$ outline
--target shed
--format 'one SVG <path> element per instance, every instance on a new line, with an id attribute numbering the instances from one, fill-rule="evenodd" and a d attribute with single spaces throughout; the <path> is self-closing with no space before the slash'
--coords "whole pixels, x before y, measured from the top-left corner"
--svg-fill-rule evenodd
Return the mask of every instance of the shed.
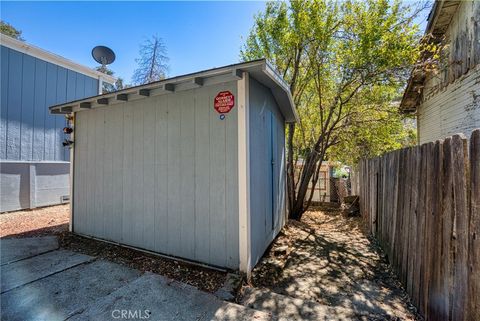
<path id="1" fill-rule="evenodd" d="M 265 60 L 261 59 L 185 75 L 102 95 L 50 107 L 51 113 L 73 113 L 72 181 L 72 207 L 71 230 L 76 233 L 213 266 L 243 271 L 249 273 L 286 221 L 286 187 L 285 122 L 296 122 L 297 117 L 288 86 Z"/>

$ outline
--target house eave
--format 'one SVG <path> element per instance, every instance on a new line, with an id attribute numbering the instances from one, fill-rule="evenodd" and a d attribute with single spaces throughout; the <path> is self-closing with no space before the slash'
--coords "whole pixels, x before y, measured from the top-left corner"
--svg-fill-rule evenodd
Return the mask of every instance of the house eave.
<path id="1" fill-rule="evenodd" d="M 462 1 L 442 0 L 440 1 L 435 1 L 428 18 L 428 23 L 425 31 L 425 35 L 431 34 L 436 39 L 441 39 L 447 30 L 457 9 L 461 2 Z M 425 72 L 418 68 L 414 68 L 412 71 L 409 79 L 401 102 L 399 108 L 402 113 L 414 113 L 421 101 L 425 79 L 426 79 Z"/>
<path id="2" fill-rule="evenodd" d="M 96 79 L 100 79 L 104 82 L 112 84 L 117 80 L 116 78 L 72 61 L 63 57 L 22 41 L 13 38 L 2 34 L 0 34 L 0 44 L 3 46 L 28 55 L 45 61 L 65 68 Z"/>

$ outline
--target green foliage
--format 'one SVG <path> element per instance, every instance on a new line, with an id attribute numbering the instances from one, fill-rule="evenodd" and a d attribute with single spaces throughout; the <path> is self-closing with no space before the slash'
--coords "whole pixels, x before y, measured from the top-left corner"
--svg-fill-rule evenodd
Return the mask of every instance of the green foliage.
<path id="1" fill-rule="evenodd" d="M 241 51 L 241 59 L 246 60 L 267 58 L 289 84 L 300 119 L 299 123 L 288 126 L 288 173 L 288 193 L 291 216 L 298 219 L 309 205 L 307 194 L 309 182 L 318 179 L 317 172 L 322 160 L 327 158 L 353 164 L 360 157 L 375 155 L 410 144 L 414 139 L 411 129 L 406 129 L 396 104 L 391 102 L 400 98 L 412 67 L 420 56 L 418 26 L 413 23 L 413 19 L 424 7 L 413 8 L 405 6 L 399 1 L 378 0 L 354 1 L 305 0 L 301 1 L 267 3 L 264 11 L 256 15 L 254 25 Z M 296 183 L 293 164 L 299 158 L 304 159 L 302 171 Z"/>
<path id="2" fill-rule="evenodd" d="M 0 20 L 0 33 L 1 33 L 16 39 L 19 40 L 23 41 L 25 40 L 21 37 L 22 31 L 19 30 L 14 27 L 8 23 L 2 20 Z"/>
<path id="3" fill-rule="evenodd" d="M 392 101 L 400 97 L 411 67 L 419 57 L 418 38 L 418 27 L 413 22 L 414 12 L 397 1 L 372 0 L 339 2 L 329 1 L 313 1 L 275 2 L 267 3 L 265 10 L 256 16 L 254 25 L 241 52 L 242 59 L 249 60 L 264 57 L 271 61 L 280 73 L 291 85 L 292 92 L 301 122 L 295 127 L 294 145 L 295 155 L 305 158 L 321 136 L 330 133 L 329 137 L 321 138 L 328 148 L 335 146 L 334 150 L 328 153 L 329 158 L 349 162 L 356 161 L 358 157 L 374 155 L 392 149 L 401 147 L 404 142 L 411 143 L 406 137 L 411 134 L 403 127 L 402 119 Z M 300 56 L 297 69 L 294 61 Z M 367 153 L 362 148 L 369 149 Z"/>
<path id="4" fill-rule="evenodd" d="M 123 78 L 119 77 L 118 76 L 114 84 L 106 83 L 108 82 L 103 82 L 102 91 L 102 93 L 107 93 L 116 91 L 130 87 L 130 85 L 126 84 L 124 84 L 124 82 Z M 111 76 L 114 76 L 115 72 L 112 70 L 106 67 L 102 66 L 99 66 L 95 67 L 95 71 L 96 70 Z"/>

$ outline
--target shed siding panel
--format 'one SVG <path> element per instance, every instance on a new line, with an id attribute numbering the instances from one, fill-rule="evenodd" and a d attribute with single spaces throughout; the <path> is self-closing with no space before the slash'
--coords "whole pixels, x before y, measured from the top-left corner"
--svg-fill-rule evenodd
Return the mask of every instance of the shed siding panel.
<path id="1" fill-rule="evenodd" d="M 134 209 L 131 228 L 133 233 L 132 238 L 132 245 L 134 246 L 143 247 L 143 234 L 145 210 L 144 207 L 144 170 L 143 172 L 144 164 L 143 162 L 144 158 L 144 148 L 143 144 L 144 138 L 144 111 L 147 105 L 143 106 L 138 102 L 133 102 L 133 112 L 132 116 L 133 120 L 133 159 L 132 170 L 133 174 L 132 181 L 133 195 L 132 204 Z"/>
<path id="2" fill-rule="evenodd" d="M 75 201 L 73 204 L 73 211 L 75 214 L 73 217 L 73 226 L 79 230 L 84 230 L 87 223 L 87 181 L 88 151 L 88 127 L 89 129 L 88 120 L 90 115 L 87 113 L 77 113 L 75 119 L 75 128 L 86 128 L 86 130 L 75 132 L 75 144 L 76 148 L 74 149 L 75 157 L 75 166 L 74 170 L 75 180 L 75 185 L 73 191 L 73 198 Z"/>
<path id="3" fill-rule="evenodd" d="M 94 127 L 95 139 L 94 160 L 95 178 L 93 182 L 92 191 L 93 189 L 95 194 L 94 205 L 94 213 L 102 213 L 99 215 L 92 215 L 96 233 L 100 238 L 105 238 L 104 219 L 105 214 L 104 209 L 104 188 L 103 184 L 104 170 L 105 144 L 105 128 L 104 124 L 105 120 L 105 109 L 98 109 L 93 112 L 94 118 L 92 121 Z"/>
<path id="4" fill-rule="evenodd" d="M 193 108 L 179 108 L 181 112 L 180 127 L 181 134 L 180 137 L 180 156 L 179 160 L 180 164 L 181 172 L 180 180 L 176 182 L 180 184 L 181 211 L 181 228 L 180 232 L 181 236 L 181 256 L 186 257 L 195 257 L 195 184 L 191 183 L 195 181 L 195 135 L 195 107 Z M 195 106 L 194 101 L 194 96 L 187 92 L 179 98 L 180 106 Z"/>
<path id="5" fill-rule="evenodd" d="M 168 130 L 168 99 L 157 99 L 154 104 L 155 108 L 155 166 L 154 170 L 155 184 L 155 241 L 154 250 L 163 253 L 168 253 L 168 232 L 169 228 L 168 215 L 168 197 L 169 193 L 168 186 L 168 173 L 169 169 L 168 154 Z"/>
<path id="6" fill-rule="evenodd" d="M 250 106 L 249 119 L 250 141 L 250 167 L 251 227 L 252 265 L 259 260 L 270 243 L 283 226 L 285 221 L 285 184 L 285 169 L 285 159 L 284 120 L 269 89 L 259 83 L 254 79 L 250 77 Z"/>
<path id="7" fill-rule="evenodd" d="M 145 106 L 144 119 L 144 130 L 143 149 L 144 153 L 143 176 L 144 180 L 143 182 L 144 194 L 143 192 L 144 209 L 143 242 L 146 248 L 155 249 L 155 165 L 155 152 L 156 148 L 155 141 L 155 122 L 156 104 L 149 104 Z"/>
<path id="8" fill-rule="evenodd" d="M 225 121 L 219 121 L 217 115 L 212 111 L 210 119 L 210 204 L 210 208 L 212 212 L 220 214 L 211 218 L 210 223 L 211 224 L 210 231 L 210 252 L 211 260 L 220 263 L 217 265 L 223 265 L 225 249 L 226 206 L 225 197 L 221 194 L 217 194 L 218 191 L 225 190 L 226 162 L 225 150 L 226 146 L 225 141 Z"/>
<path id="9" fill-rule="evenodd" d="M 441 139 L 456 133 L 463 133 L 468 137 L 473 130 L 480 127 L 480 69 L 478 66 L 475 70 L 471 70 L 468 74 L 457 80 L 426 100 L 419 106 L 418 111 L 419 141 L 420 144 Z"/>
<path id="10" fill-rule="evenodd" d="M 238 258 L 235 254 L 239 252 L 239 213 L 238 204 L 239 200 L 238 167 L 238 112 L 232 112 L 227 115 L 225 120 L 227 129 L 231 128 L 235 128 L 235 131 L 227 130 L 226 133 L 226 180 L 225 184 L 226 194 L 226 227 L 225 229 L 227 242 L 226 243 L 227 262 L 226 263 L 227 266 L 238 266 L 239 262 Z M 215 116 L 218 118 L 218 114 L 214 111 Z"/>
<path id="11" fill-rule="evenodd" d="M 123 134 L 123 167 L 122 171 L 123 181 L 123 188 L 122 190 L 123 194 L 122 231 L 121 237 L 119 241 L 128 244 L 133 244 L 132 232 L 133 222 L 136 217 L 136 215 L 133 204 L 133 170 L 132 172 L 133 164 L 133 119 L 134 105 L 131 103 L 130 103 L 117 107 L 123 109 L 124 113 L 124 126 L 116 129 L 116 134 L 121 135 Z M 88 234 L 92 233 L 91 229 L 86 229 L 83 233 Z"/>
<path id="12" fill-rule="evenodd" d="M 238 185 L 237 142 L 237 119 L 235 107 L 228 115 L 226 120 L 220 120 L 213 108 L 213 98 L 219 91 L 229 90 L 236 95 L 236 82 L 184 91 L 111 106 L 78 112 L 77 119 L 75 153 L 74 231 L 85 234 L 137 247 L 230 268 L 238 268 Z"/>
<path id="13" fill-rule="evenodd" d="M 176 108 L 175 103 L 178 98 L 174 98 L 174 96 L 169 95 L 167 99 L 168 103 L 168 141 L 167 145 L 168 161 L 168 170 L 167 174 L 168 188 L 168 219 L 167 217 L 168 225 L 168 243 L 167 253 L 180 253 L 180 240 L 181 218 L 180 203 L 181 199 L 179 182 L 181 173 L 180 163 L 180 151 L 179 147 L 180 127 L 180 120 L 181 112 L 180 108 Z"/>
<path id="14" fill-rule="evenodd" d="M 1 100 L 0 143 L 0 160 L 19 161 L 64 161 L 69 159 L 69 151 L 62 146 L 63 136 L 62 129 L 65 125 L 64 115 L 52 115 L 48 113 L 48 106 L 98 94 L 98 80 L 72 71 L 68 71 L 69 75 L 75 81 L 69 81 L 69 86 L 67 86 L 67 69 L 52 64 L 42 60 L 6 47 L 1 46 Z M 89 86 L 84 86 L 88 80 Z"/>
<path id="15" fill-rule="evenodd" d="M 215 219 L 210 214 L 210 188 L 205 188 L 209 186 L 210 178 L 210 113 L 214 112 L 211 107 L 213 103 L 209 90 L 198 91 L 195 102 L 196 103 L 195 116 L 195 146 L 199 146 L 195 150 L 195 198 L 196 202 L 195 204 L 196 216 L 204 218 L 195 220 L 195 230 L 196 260 L 201 261 L 210 261 L 210 239 L 204 236 L 210 234 L 210 220 Z"/>

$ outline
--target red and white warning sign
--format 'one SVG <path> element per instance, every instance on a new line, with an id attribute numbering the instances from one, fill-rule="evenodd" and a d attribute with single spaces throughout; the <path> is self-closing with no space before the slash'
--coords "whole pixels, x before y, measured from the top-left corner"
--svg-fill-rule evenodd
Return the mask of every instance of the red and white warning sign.
<path id="1" fill-rule="evenodd" d="M 234 95 L 229 91 L 222 91 L 217 94 L 214 100 L 214 107 L 217 112 L 221 114 L 227 113 L 231 111 L 231 110 L 234 106 L 235 102 L 234 101 Z"/>

